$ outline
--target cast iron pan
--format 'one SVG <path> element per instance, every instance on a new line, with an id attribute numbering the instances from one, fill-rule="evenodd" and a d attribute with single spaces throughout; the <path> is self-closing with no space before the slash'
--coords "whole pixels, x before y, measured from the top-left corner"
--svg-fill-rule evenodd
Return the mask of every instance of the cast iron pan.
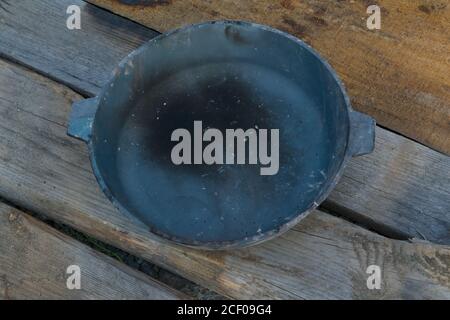
<path id="1" fill-rule="evenodd" d="M 373 148 L 375 123 L 372 118 L 352 110 L 344 88 L 331 67 L 309 46 L 295 37 L 269 27 L 250 23 L 223 21 L 193 25 L 158 36 L 124 59 L 98 97 L 74 103 L 68 133 L 87 142 L 89 147 L 93 169 L 101 188 L 120 211 L 135 216 L 145 223 L 153 233 L 177 243 L 200 248 L 221 249 L 250 245 L 269 239 L 292 227 L 325 199 L 337 182 L 345 165 L 350 157 L 371 152 Z M 259 164 L 233 165 L 222 164 L 176 165 L 171 161 L 171 149 L 178 143 L 171 141 L 171 133 L 180 127 L 193 131 L 194 121 L 202 121 L 203 129 L 214 128 L 221 130 L 254 128 L 279 129 L 279 171 L 273 175 L 261 175 Z"/>

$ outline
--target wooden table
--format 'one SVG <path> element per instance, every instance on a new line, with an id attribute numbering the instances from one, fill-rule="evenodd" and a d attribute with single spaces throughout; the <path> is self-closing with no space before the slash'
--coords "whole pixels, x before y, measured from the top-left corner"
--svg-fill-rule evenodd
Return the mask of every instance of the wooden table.
<path id="1" fill-rule="evenodd" d="M 0 269 L 0 298 L 185 298 L 183 294 L 84 245 L 38 220 L 30 213 L 36 213 L 138 256 L 230 298 L 311 299 L 450 298 L 450 157 L 450 105 L 450 7 L 447 1 L 429 0 L 377 1 L 382 9 L 382 30 L 369 31 L 365 28 L 366 8 L 371 1 L 263 0 L 189 1 L 180 0 L 142 1 L 140 5 L 129 5 L 132 1 L 92 0 L 88 2 L 77 0 L 0 0 Z M 144 225 L 120 214 L 101 193 L 90 168 L 86 145 L 66 136 L 67 119 L 72 102 L 98 93 L 119 61 L 131 51 L 161 31 L 199 21 L 224 18 L 248 20 L 273 26 L 295 34 L 316 48 L 335 68 L 346 85 L 355 109 L 369 113 L 378 120 L 376 147 L 373 154 L 352 160 L 341 181 L 323 205 L 290 231 L 275 239 L 254 247 L 223 252 L 198 251 L 162 242 L 147 231 Z M 81 265 L 83 280 L 82 290 L 66 290 L 66 267 L 72 264 Z M 66 29 L 67 7 L 73 3 L 81 8 L 82 30 Z M 382 273 L 381 290 L 368 290 L 366 268 L 371 265 L 380 265 Z"/>

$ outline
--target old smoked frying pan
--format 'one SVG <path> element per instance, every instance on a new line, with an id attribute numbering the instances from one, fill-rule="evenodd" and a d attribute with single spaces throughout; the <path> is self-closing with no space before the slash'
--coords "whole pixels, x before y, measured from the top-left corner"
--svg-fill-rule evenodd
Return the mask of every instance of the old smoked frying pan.
<path id="1" fill-rule="evenodd" d="M 372 118 L 352 110 L 349 100 L 340 81 L 331 67 L 305 43 L 290 35 L 266 26 L 241 22 L 220 21 L 193 25 L 158 36 L 125 58 L 116 69 L 112 78 L 97 97 L 74 103 L 67 134 L 82 139 L 88 143 L 94 173 L 103 191 L 121 212 L 133 215 L 146 224 L 153 233 L 180 244 L 207 249 L 222 249 L 250 245 L 272 238 L 293 226 L 326 198 L 339 179 L 346 164 L 351 157 L 371 152 L 374 145 L 375 122 Z M 257 128 L 279 129 L 279 172 L 274 175 L 261 175 L 259 165 L 175 165 L 171 160 L 171 151 L 176 143 L 171 141 L 171 133 L 178 128 L 192 128 L 194 121 L 203 121 L 203 126 L 221 130 Z"/>

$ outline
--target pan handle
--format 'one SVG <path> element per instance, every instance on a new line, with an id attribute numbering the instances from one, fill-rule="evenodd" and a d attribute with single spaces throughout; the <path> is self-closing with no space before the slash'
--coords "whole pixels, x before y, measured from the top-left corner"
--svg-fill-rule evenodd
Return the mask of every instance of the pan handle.
<path id="1" fill-rule="evenodd" d="M 351 111 L 349 115 L 350 117 L 350 137 L 349 144 L 350 152 L 353 157 L 367 154 L 371 153 L 374 149 L 375 141 L 375 130 L 376 124 L 375 120 L 371 117 L 365 114 L 355 111 Z"/>
<path id="2" fill-rule="evenodd" d="M 69 117 L 69 121 L 67 133 L 68 135 L 86 142 L 90 142 L 89 141 L 91 137 L 92 127 L 93 122 L 99 103 L 99 99 L 96 97 L 78 101 L 73 104 L 71 113 Z"/>

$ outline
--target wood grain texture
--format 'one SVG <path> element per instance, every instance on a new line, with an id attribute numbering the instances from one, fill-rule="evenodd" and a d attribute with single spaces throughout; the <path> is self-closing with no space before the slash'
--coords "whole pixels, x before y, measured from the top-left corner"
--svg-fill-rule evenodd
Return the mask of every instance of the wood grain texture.
<path id="1" fill-rule="evenodd" d="M 183 294 L 179 293 L 124 265 L 102 254 L 59 232 L 34 218 L 3 203 L 0 203 L 0 299 L 173 299 L 186 298 Z M 67 268 L 72 265 L 80 266 L 81 276 L 81 290 L 69 290 L 66 284 L 68 276 Z"/>
<path id="2" fill-rule="evenodd" d="M 344 207 L 342 215 L 352 219 L 363 221 L 367 219 L 370 227 L 370 221 L 402 231 L 407 237 L 414 237 L 442 244 L 450 244 L 450 157 L 444 155 L 389 131 L 377 127 L 376 134 L 376 144 L 374 154 L 352 159 L 342 178 L 324 204 L 325 208 Z M 357 216 L 345 210 L 347 209 L 356 212 Z"/>
<path id="3" fill-rule="evenodd" d="M 42 0 L 36 1 L 25 0 L 21 1 L 6 1 L 0 8 L 0 56 L 5 56 L 36 69 L 50 77 L 64 83 L 79 92 L 86 93 L 99 90 L 109 77 L 112 70 L 112 65 L 116 64 L 125 56 L 148 39 L 154 37 L 157 33 L 149 29 L 95 7 L 79 0 Z M 69 16 L 65 11 L 69 5 L 77 5 L 82 9 L 81 22 L 81 30 L 69 30 L 66 26 L 66 21 Z"/>
<path id="4" fill-rule="evenodd" d="M 66 136 L 66 119 L 72 101 L 81 97 L 63 86 L 25 69 L 6 62 L 0 62 L 0 138 L 0 196 L 25 208 L 45 215 L 122 249 L 144 258 L 231 298 L 347 299 L 390 298 L 409 298 L 413 299 L 450 298 L 450 248 L 446 246 L 390 240 L 323 212 L 316 211 L 290 231 L 275 239 L 254 247 L 226 252 L 208 252 L 185 248 L 164 242 L 154 237 L 143 224 L 124 216 L 115 210 L 100 190 L 91 171 L 85 145 L 81 142 Z M 382 290 L 368 290 L 366 268 L 373 264 L 380 265 L 382 272 Z"/>
<path id="5" fill-rule="evenodd" d="M 209 20 L 228 19 L 249 21 L 266 24 L 291 33 L 303 39 L 315 48 L 332 64 L 346 85 L 354 107 L 373 116 L 382 125 L 450 155 L 450 34 L 450 3 L 446 0 L 387 0 L 369 1 L 365 0 L 347 1 L 307 0 L 214 0 L 210 1 L 192 0 L 149 1 L 153 5 L 126 5 L 134 1 L 106 0 L 88 0 L 88 1 L 160 31 L 165 31 L 188 24 Z M 381 31 L 371 31 L 366 28 L 367 6 L 377 3 L 381 8 Z"/>
<path id="6" fill-rule="evenodd" d="M 0 11 L 0 18 L 5 23 L 0 30 L 0 53 L 22 63 L 90 95 L 96 95 L 121 58 L 154 34 L 149 30 L 79 1 L 65 0 L 54 1 L 53 0 L 9 2 L 8 11 Z M 388 131 L 377 128 L 376 150 L 373 154 L 352 160 L 341 181 L 325 205 L 332 208 L 338 206 L 358 213 L 357 219 L 370 221 L 402 232 L 408 237 L 424 238 L 435 243 L 450 244 L 450 158 Z M 48 99 L 45 92 L 32 98 L 45 107 L 39 110 L 48 118 L 62 124 L 66 121 L 68 109 L 60 109 L 68 105 L 67 101 L 55 103 L 55 110 L 46 105 Z M 79 4 L 82 10 L 82 30 L 69 31 L 65 26 L 65 8 L 72 3 Z M 22 103 L 25 107 L 30 96 L 24 95 L 12 85 L 9 79 L 5 83 L 5 95 L 10 95 L 12 103 Z M 40 23 L 44 13 L 53 19 L 47 24 Z M 89 168 L 84 157 L 77 164 Z M 342 214 L 354 219 L 355 215 L 343 210 Z M 85 154 L 85 148 L 77 145 L 78 151 Z M 75 145 L 72 141 L 66 139 L 66 144 Z"/>

